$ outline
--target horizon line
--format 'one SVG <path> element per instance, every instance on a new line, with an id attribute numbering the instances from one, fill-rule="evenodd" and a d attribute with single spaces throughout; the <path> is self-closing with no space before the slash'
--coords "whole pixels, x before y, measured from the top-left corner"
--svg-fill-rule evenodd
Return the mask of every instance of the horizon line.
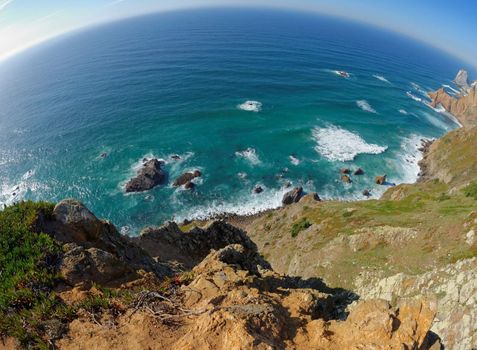
<path id="1" fill-rule="evenodd" d="M 263 9 L 287 12 L 303 13 L 309 15 L 320 15 L 349 21 L 390 32 L 404 37 L 408 39 L 422 44 L 442 52 L 470 66 L 474 71 L 477 76 L 477 61 L 474 62 L 444 48 L 404 32 L 399 31 L 389 27 L 384 26 L 352 17 L 339 15 L 325 11 L 313 10 L 307 10 L 285 6 L 277 6 L 265 5 L 253 6 L 249 5 L 245 6 L 241 6 L 234 4 L 228 5 L 199 5 L 192 7 L 180 7 L 172 9 L 166 9 L 149 12 L 141 12 L 128 16 L 122 16 L 110 19 L 106 19 L 75 26 L 62 31 L 45 36 L 5 53 L 0 56 L 0 65 L 25 52 L 47 42 L 65 35 L 71 34 L 96 27 L 101 27 L 106 25 L 124 21 L 131 19 L 168 13 L 179 12 L 184 12 L 205 9 Z"/>

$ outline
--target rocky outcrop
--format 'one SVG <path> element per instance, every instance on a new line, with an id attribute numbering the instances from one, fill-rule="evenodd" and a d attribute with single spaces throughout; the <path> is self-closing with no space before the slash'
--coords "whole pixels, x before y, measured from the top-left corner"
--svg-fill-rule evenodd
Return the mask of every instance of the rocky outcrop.
<path id="1" fill-rule="evenodd" d="M 460 69 L 457 74 L 453 82 L 463 90 L 466 91 L 470 88 L 468 80 L 468 74 L 466 70 L 462 69 Z"/>
<path id="2" fill-rule="evenodd" d="M 152 159 L 146 161 L 137 173 L 137 176 L 133 178 L 128 181 L 125 187 L 126 192 L 140 192 L 149 190 L 156 186 L 164 181 L 166 177 L 166 173 L 161 167 L 163 163 L 156 159 Z"/>
<path id="3" fill-rule="evenodd" d="M 344 174 L 340 176 L 342 177 L 341 178 L 342 182 L 347 183 L 351 183 L 352 181 L 349 175 Z"/>
<path id="4" fill-rule="evenodd" d="M 297 203 L 302 197 L 304 195 L 303 188 L 301 187 L 295 187 L 294 189 L 284 194 L 283 198 L 282 199 L 282 204 L 285 205 L 289 205 L 293 203 Z"/>
<path id="5" fill-rule="evenodd" d="M 477 257 L 472 259 L 462 260 L 439 269 L 415 276 L 400 273 L 386 278 L 372 277 L 367 274 L 358 277 L 356 281 L 358 291 L 362 298 L 367 299 L 381 298 L 389 301 L 399 298 L 413 297 L 417 295 L 427 295 L 437 301 L 437 312 L 436 319 L 432 326 L 431 330 L 441 337 L 446 349 L 462 350 L 475 348 L 477 344 L 477 335 L 474 328 L 477 323 L 477 310 L 475 306 L 477 301 Z"/>
<path id="6" fill-rule="evenodd" d="M 429 92 L 428 94 L 431 99 L 431 106 L 435 108 L 440 105 L 448 112 L 454 116 L 464 126 L 473 126 L 477 125 L 477 84 L 468 89 L 466 95 L 455 98 L 447 93 L 443 87 L 434 92 Z"/>
<path id="7" fill-rule="evenodd" d="M 180 186 L 187 185 L 185 184 L 191 183 L 191 181 L 197 177 L 199 177 L 202 175 L 200 171 L 198 170 L 193 171 L 195 172 L 187 172 L 183 174 L 176 179 L 173 184 L 174 187 Z"/>
<path id="8" fill-rule="evenodd" d="M 183 232 L 176 223 L 171 222 L 162 227 L 148 227 L 142 230 L 139 236 L 132 238 L 133 242 L 142 247 L 152 256 L 162 261 L 176 261 L 190 268 L 198 263 L 208 255 L 211 249 L 219 249 L 231 244 L 240 244 L 251 250 L 256 251 L 256 246 L 248 237 L 245 232 L 233 226 L 221 221 L 215 221 L 205 228 L 196 227 L 187 232 Z"/>
<path id="9" fill-rule="evenodd" d="M 109 221 L 100 220 L 79 201 L 72 199 L 67 199 L 58 203 L 55 207 L 51 218 L 42 218 L 38 224 L 37 230 L 49 233 L 58 241 L 63 243 L 63 255 L 59 267 L 67 283 L 73 286 L 84 281 L 90 282 L 103 283 L 111 282 L 119 278 L 123 280 L 135 277 L 135 271 L 142 270 L 154 272 L 159 276 L 165 276 L 173 273 L 167 266 L 156 263 L 149 254 L 125 236 L 121 235 Z"/>
<path id="10" fill-rule="evenodd" d="M 145 308 L 133 310 L 115 320 L 115 327 L 105 327 L 93 322 L 89 316 L 71 322 L 68 335 L 58 343 L 59 348 L 96 349 L 129 349 L 134 344 L 133 348 L 168 349 L 215 349 L 219 350 L 242 349 L 367 349 L 375 348 L 390 349 L 429 349 L 428 332 L 435 314 L 435 305 L 425 300 L 404 300 L 395 308 L 383 300 L 359 301 L 352 305 L 346 319 L 346 312 L 337 312 L 355 299 L 344 292 L 321 288 L 322 282 L 282 276 L 263 266 L 263 260 L 256 252 L 236 243 L 212 252 L 193 268 L 193 280 L 174 293 L 180 296 L 180 309 L 173 311 L 177 317 L 173 327 L 150 322 L 151 318 L 162 313 L 170 303 L 159 299 Z M 180 317 L 180 313 L 185 313 L 189 317 Z"/>

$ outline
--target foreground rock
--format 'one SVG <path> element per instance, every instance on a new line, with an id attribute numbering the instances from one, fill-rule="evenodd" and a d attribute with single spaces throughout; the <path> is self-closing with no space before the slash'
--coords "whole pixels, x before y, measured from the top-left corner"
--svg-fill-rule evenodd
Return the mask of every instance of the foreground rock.
<path id="1" fill-rule="evenodd" d="M 200 171 L 198 170 L 193 171 L 195 172 L 187 172 L 183 174 L 176 179 L 173 184 L 173 186 L 181 186 L 185 185 L 189 183 L 194 179 L 201 176 L 202 175 Z"/>
<path id="2" fill-rule="evenodd" d="M 141 270 L 152 272 L 161 277 L 173 274 L 167 266 L 158 265 L 147 252 L 135 244 L 127 237 L 121 235 L 109 221 L 100 220 L 79 201 L 71 199 L 67 199 L 60 202 L 55 206 L 52 218 L 40 218 L 37 229 L 50 234 L 57 240 L 63 243 L 63 256 L 59 264 L 59 269 L 64 277 L 66 283 L 71 285 L 98 283 L 105 284 L 119 280 L 133 279 L 137 277 L 136 271 Z"/>
<path id="3" fill-rule="evenodd" d="M 129 349 L 133 343 L 137 349 L 215 349 L 219 350 L 242 349 L 367 349 L 375 348 L 390 349 L 428 349 L 428 332 L 435 314 L 435 305 L 425 300 L 405 300 L 393 309 L 387 301 L 373 300 L 355 303 L 345 321 L 341 320 L 346 314 L 340 311 L 355 298 L 342 290 L 332 290 L 316 279 L 305 280 L 280 275 L 270 270 L 256 251 L 235 243 L 212 252 L 193 269 L 193 280 L 175 292 L 179 297 L 182 311 L 172 310 L 176 322 L 171 326 L 154 321 L 154 313 L 161 314 L 168 303 L 158 299 L 146 307 L 128 311 L 121 317 L 115 319 L 115 327 L 109 328 L 92 321 L 90 317 L 79 318 L 71 323 L 66 337 L 59 342 L 59 348 L 94 349 Z"/>
<path id="4" fill-rule="evenodd" d="M 166 179 L 166 175 L 163 169 L 161 169 L 162 164 L 159 160 L 155 159 L 150 160 L 146 161 L 138 172 L 136 177 L 133 178 L 128 181 L 125 188 L 127 192 L 140 192 L 149 190 L 161 183 Z"/>
<path id="5" fill-rule="evenodd" d="M 282 204 L 285 205 L 289 205 L 293 203 L 297 203 L 301 198 L 304 194 L 303 189 L 302 187 L 295 187 L 294 189 L 284 194 L 284 195 L 282 199 Z"/>

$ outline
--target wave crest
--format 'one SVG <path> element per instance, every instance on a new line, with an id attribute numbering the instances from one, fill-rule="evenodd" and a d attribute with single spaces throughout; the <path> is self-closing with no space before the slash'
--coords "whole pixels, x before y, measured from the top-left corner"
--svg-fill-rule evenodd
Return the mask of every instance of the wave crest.
<path id="1" fill-rule="evenodd" d="M 363 110 L 367 112 L 368 112 L 372 113 L 377 114 L 377 111 L 373 108 L 371 106 L 368 102 L 369 101 L 363 100 L 360 100 L 356 101 L 357 106 Z"/>
<path id="2" fill-rule="evenodd" d="M 245 111 L 256 112 L 260 112 L 262 108 L 262 103 L 258 101 L 256 101 L 248 100 L 243 103 L 238 105 L 237 108 Z"/>
<path id="3" fill-rule="evenodd" d="M 313 137 L 317 144 L 314 149 L 325 158 L 331 161 L 351 161 L 359 154 L 379 154 L 384 152 L 387 150 L 387 146 L 381 146 L 374 144 L 369 144 L 357 134 L 351 132 L 347 130 L 332 125 L 324 128 L 315 127 L 312 132 Z"/>

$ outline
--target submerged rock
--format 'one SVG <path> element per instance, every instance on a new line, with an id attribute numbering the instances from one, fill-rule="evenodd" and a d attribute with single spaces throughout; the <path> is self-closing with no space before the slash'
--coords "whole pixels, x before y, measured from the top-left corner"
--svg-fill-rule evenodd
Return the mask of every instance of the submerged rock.
<path id="1" fill-rule="evenodd" d="M 163 182 L 166 176 L 164 171 L 161 167 L 163 163 L 156 159 L 152 159 L 146 161 L 138 172 L 136 177 L 130 179 L 126 185 L 126 192 L 140 192 L 148 190 L 154 187 Z"/>
<path id="2" fill-rule="evenodd" d="M 282 199 L 282 204 L 284 205 L 288 205 L 293 203 L 297 203 L 300 200 L 304 193 L 302 187 L 295 187 L 294 189 L 284 194 L 283 198 Z"/>
<path id="3" fill-rule="evenodd" d="M 198 170 L 193 171 L 195 172 L 187 172 L 183 174 L 176 179 L 173 184 L 173 186 L 180 186 L 185 185 L 193 180 L 194 178 L 199 177 L 202 175 L 200 171 Z"/>

